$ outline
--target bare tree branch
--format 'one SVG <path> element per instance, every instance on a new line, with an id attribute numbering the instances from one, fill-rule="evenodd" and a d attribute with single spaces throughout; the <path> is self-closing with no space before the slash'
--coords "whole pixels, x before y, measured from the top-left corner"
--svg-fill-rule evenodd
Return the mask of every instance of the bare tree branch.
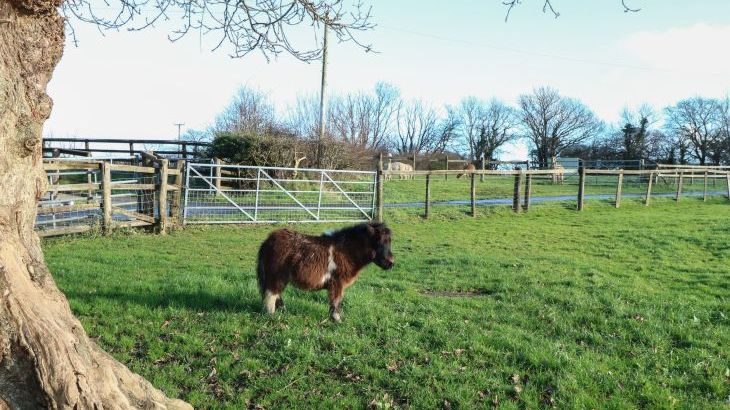
<path id="1" fill-rule="evenodd" d="M 505 18 L 505 22 L 507 22 L 513 9 L 514 8 L 522 3 L 523 0 L 503 0 L 502 4 L 507 7 Z M 560 13 L 554 7 L 551 0 L 542 0 L 543 2 L 542 9 L 543 13 L 548 13 L 548 11 L 556 18 L 560 17 Z M 623 8 L 624 12 L 638 12 L 642 9 L 638 8 L 632 8 L 627 5 L 625 0 L 621 0 L 621 4 Z"/>
<path id="2" fill-rule="evenodd" d="M 268 59 L 287 53 L 302 61 L 311 61 L 321 58 L 322 47 L 317 38 L 317 32 L 326 25 L 340 42 L 352 41 L 366 51 L 372 51 L 371 45 L 361 43 L 356 37 L 357 33 L 372 29 L 374 25 L 371 21 L 371 9 L 358 1 L 354 3 L 348 0 L 117 0 L 106 7 L 98 7 L 93 0 L 68 0 L 63 3 L 61 10 L 75 40 L 75 36 L 71 25 L 74 20 L 95 24 L 102 30 L 126 28 L 135 31 L 154 26 L 159 22 L 177 20 L 177 26 L 168 37 L 172 41 L 177 41 L 192 31 L 219 36 L 213 50 L 230 45 L 232 57 L 242 57 L 254 51 L 259 51 Z M 293 43 L 289 36 L 296 25 L 310 26 L 316 42 L 309 46 Z"/>

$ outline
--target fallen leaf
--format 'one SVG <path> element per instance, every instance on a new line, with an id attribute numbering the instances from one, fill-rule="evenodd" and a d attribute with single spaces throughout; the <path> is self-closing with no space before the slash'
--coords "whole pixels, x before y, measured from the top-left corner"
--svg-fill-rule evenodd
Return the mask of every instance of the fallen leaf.
<path id="1" fill-rule="evenodd" d="M 394 372 L 398 370 L 398 366 L 397 362 L 392 362 L 388 364 L 387 363 L 386 367 L 390 372 Z"/>
<path id="2" fill-rule="evenodd" d="M 167 327 L 168 325 L 169 327 L 170 321 L 168 320 L 166 320 L 162 323 L 161 328 L 163 329 Z"/>

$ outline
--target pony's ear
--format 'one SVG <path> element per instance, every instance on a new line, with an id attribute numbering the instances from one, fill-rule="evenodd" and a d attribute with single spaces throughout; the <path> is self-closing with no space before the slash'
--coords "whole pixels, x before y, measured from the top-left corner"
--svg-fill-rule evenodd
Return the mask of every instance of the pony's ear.
<path id="1" fill-rule="evenodd" d="M 372 237 L 376 236 L 377 232 L 377 231 L 373 225 L 371 224 L 366 224 L 366 228 L 368 235 Z"/>

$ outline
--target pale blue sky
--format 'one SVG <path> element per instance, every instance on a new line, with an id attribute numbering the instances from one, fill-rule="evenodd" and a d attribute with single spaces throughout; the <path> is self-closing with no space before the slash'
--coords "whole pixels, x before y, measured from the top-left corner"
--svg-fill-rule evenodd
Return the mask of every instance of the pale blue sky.
<path id="1" fill-rule="evenodd" d="M 368 89 L 381 79 L 397 86 L 407 98 L 422 98 L 435 106 L 456 103 L 462 96 L 496 97 L 513 104 L 517 96 L 543 84 L 558 88 L 562 93 L 583 100 L 605 121 L 615 121 L 622 107 L 648 103 L 659 108 L 695 94 L 721 98 L 730 92 L 730 4 L 729 0 L 627 0 L 643 10 L 639 13 L 624 13 L 619 0 L 553 0 L 561 15 L 558 20 L 541 12 L 541 0 L 526 0 L 514 11 L 508 23 L 504 22 L 505 9 L 500 0 L 458 0 L 452 1 L 372 0 L 376 29 L 361 36 L 363 42 L 372 43 L 379 54 L 366 54 L 351 43 L 335 44 L 330 51 L 329 85 L 332 92 Z M 170 138 L 176 136 L 175 122 L 185 122 L 185 128 L 204 128 L 228 102 L 239 85 L 252 86 L 271 93 L 272 98 L 281 108 L 293 101 L 297 94 L 318 92 L 320 69 L 319 63 L 305 64 L 286 56 L 268 63 L 257 53 L 241 59 L 230 59 L 224 51 L 210 52 L 214 39 L 192 35 L 176 43 L 168 42 L 166 26 L 139 32 L 114 32 L 101 36 L 95 28 L 77 23 L 76 28 L 80 44 L 77 49 L 69 42 L 48 90 L 55 103 L 51 118 L 46 125 L 44 135 L 90 137 L 145 138 Z M 523 157 L 526 151 L 520 146 L 511 148 L 504 157 Z"/>

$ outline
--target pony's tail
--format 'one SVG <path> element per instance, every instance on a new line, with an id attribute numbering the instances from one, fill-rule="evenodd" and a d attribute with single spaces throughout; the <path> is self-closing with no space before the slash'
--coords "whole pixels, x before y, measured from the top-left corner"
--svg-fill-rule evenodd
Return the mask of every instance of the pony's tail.
<path id="1" fill-rule="evenodd" d="M 257 278 L 260 294 L 263 299 L 265 292 L 265 274 L 263 256 L 264 249 L 261 247 L 258 253 L 257 268 Z"/>

